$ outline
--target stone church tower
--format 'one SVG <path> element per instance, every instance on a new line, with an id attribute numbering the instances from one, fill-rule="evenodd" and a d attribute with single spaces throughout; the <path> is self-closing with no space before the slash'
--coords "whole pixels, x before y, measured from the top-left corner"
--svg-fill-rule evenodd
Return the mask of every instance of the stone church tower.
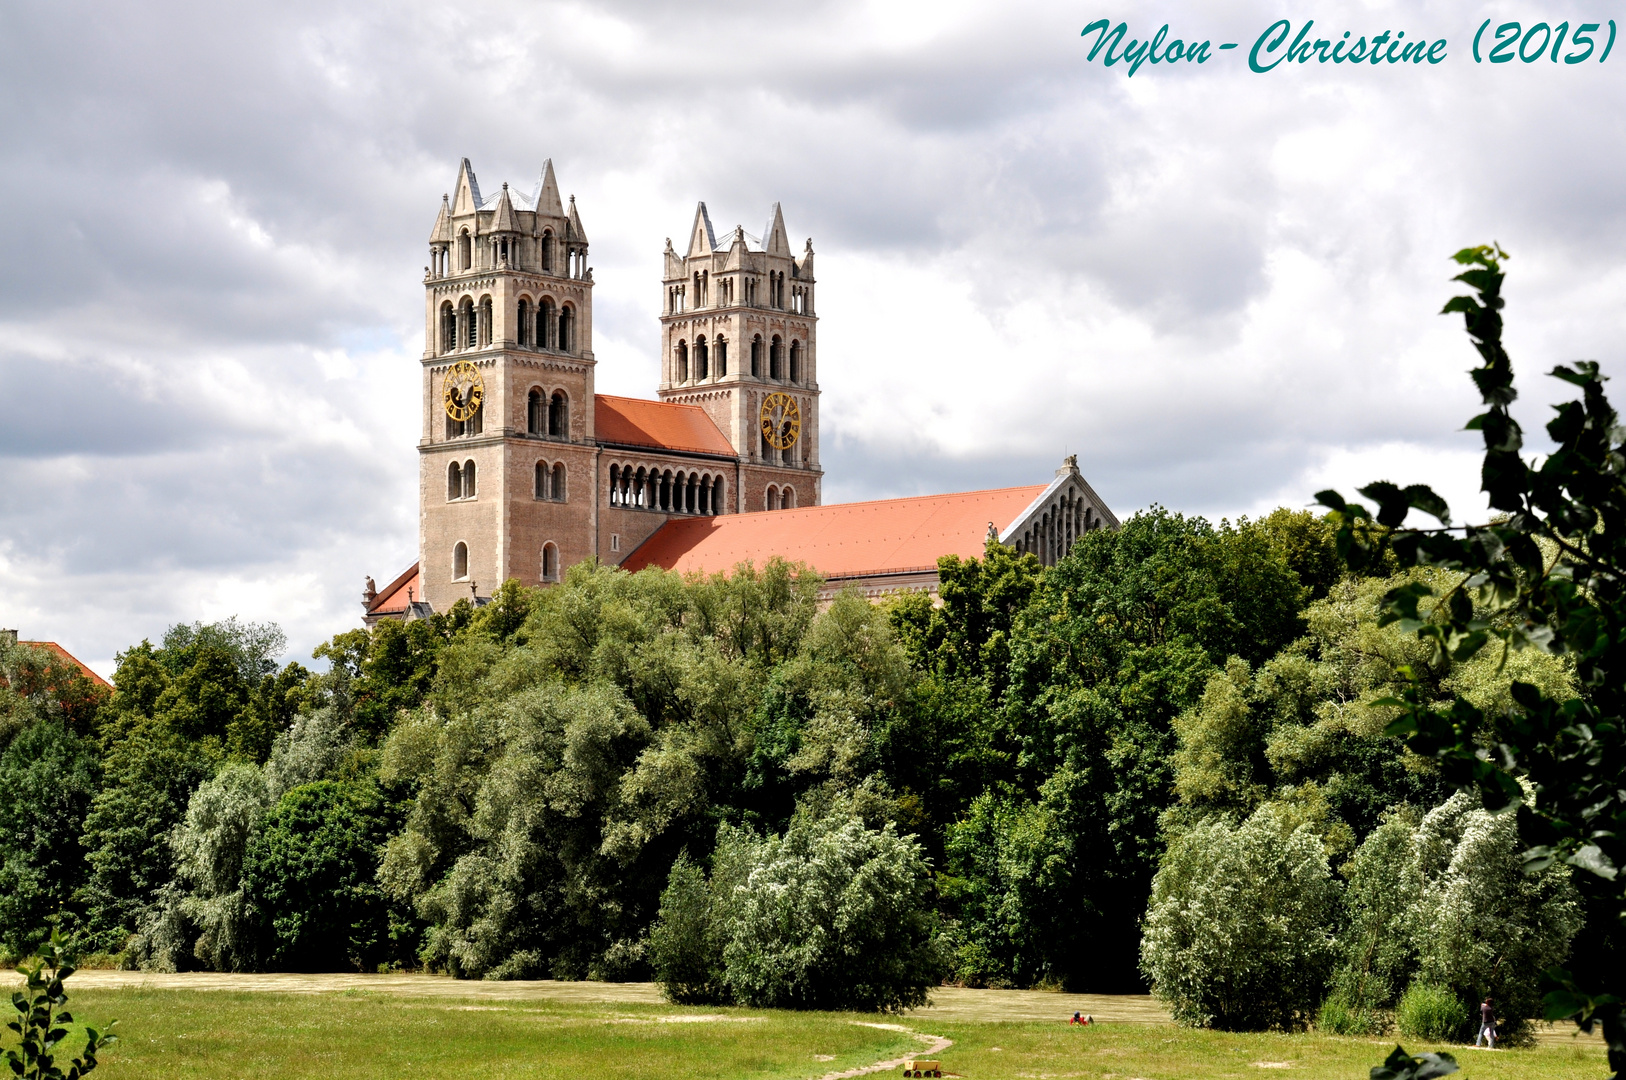
<path id="1" fill-rule="evenodd" d="M 566 210 L 549 160 L 529 194 L 508 189 L 483 197 L 468 159 L 462 160 L 453 195 L 444 199 L 430 238 L 431 265 L 425 275 L 426 346 L 422 360 L 423 426 L 420 441 L 420 600 L 443 612 L 460 597 L 488 596 L 508 577 L 529 583 L 557 578 L 561 569 L 595 555 L 594 360 L 592 346 L 592 276 L 586 262 L 589 243 L 572 197 Z M 569 499 L 573 483 L 584 488 Z"/>
<path id="2" fill-rule="evenodd" d="M 425 275 L 425 347 L 421 361 L 419 565 L 388 589 L 392 601 L 443 612 L 463 597 L 479 601 L 511 578 L 528 585 L 558 581 L 566 568 L 592 558 L 616 566 L 669 521 L 818 505 L 820 480 L 811 240 L 800 259 L 791 253 L 777 204 L 762 240 L 737 229 L 718 243 L 702 203 L 685 257 L 667 245 L 662 374 L 657 401 L 596 395 L 588 240 L 573 197 L 565 207 L 550 160 L 529 193 L 509 188 L 484 196 L 466 158 L 433 226 Z"/>
<path id="3" fill-rule="evenodd" d="M 791 251 L 779 203 L 775 203 L 760 239 L 737 227 L 717 238 L 704 202 L 699 203 L 686 247 L 681 255 L 666 241 L 662 318 L 662 374 L 659 390 L 661 400 L 699 405 L 707 412 L 746 464 L 741 490 L 747 492 L 772 488 L 790 493 L 769 504 L 741 506 L 744 510 L 779 509 L 821 502 L 814 264 L 811 238 L 799 258 Z"/>

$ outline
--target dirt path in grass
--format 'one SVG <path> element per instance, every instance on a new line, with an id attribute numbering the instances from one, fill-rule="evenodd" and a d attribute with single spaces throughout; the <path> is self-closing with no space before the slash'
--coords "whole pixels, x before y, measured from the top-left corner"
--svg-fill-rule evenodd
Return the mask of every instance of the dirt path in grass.
<path id="1" fill-rule="evenodd" d="M 481 981 L 417 974 L 229 974 L 193 972 L 169 974 L 81 969 L 72 978 L 73 987 L 104 989 L 136 988 L 311 993 L 361 991 L 415 998 L 469 998 L 500 1001 L 554 1001 L 564 1003 L 665 1004 L 653 983 L 566 982 L 549 980 Z M 1114 1023 L 1170 1023 L 1169 1014 L 1152 997 L 1144 995 L 1088 995 L 1015 990 L 981 990 L 941 986 L 931 992 L 932 1004 L 906 1014 L 912 1019 L 928 1023 L 935 1020 L 978 1021 L 1066 1021 L 1075 1011 Z"/>
<path id="2" fill-rule="evenodd" d="M 910 1054 L 850 1070 L 826 1073 L 819 1080 L 842 1080 L 901 1067 L 905 1062 L 914 1059 L 932 1057 L 954 1044 L 952 1039 L 916 1032 L 897 1024 L 856 1022 L 863 1026 L 905 1033 L 926 1043 L 925 1047 Z"/>

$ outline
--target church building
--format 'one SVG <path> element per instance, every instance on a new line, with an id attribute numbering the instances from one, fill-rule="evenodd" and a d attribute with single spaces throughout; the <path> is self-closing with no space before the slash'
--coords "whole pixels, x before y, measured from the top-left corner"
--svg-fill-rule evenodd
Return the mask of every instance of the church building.
<path id="1" fill-rule="evenodd" d="M 777 203 L 758 237 L 738 225 L 719 237 L 702 202 L 681 252 L 667 240 L 661 298 L 661 376 L 654 400 L 596 394 L 589 244 L 573 195 L 565 204 L 549 160 L 528 193 L 508 187 L 485 197 L 466 158 L 431 231 L 425 279 L 425 347 L 422 357 L 418 562 L 380 590 L 368 578 L 365 620 L 421 617 L 468 597 L 478 603 L 506 580 L 545 586 L 578 561 L 714 573 L 777 556 L 811 565 L 836 588 L 857 587 L 874 597 L 898 589 L 936 589 L 936 560 L 943 555 L 979 556 L 990 535 L 1054 563 L 1086 529 L 1119 524 L 1069 459 L 1051 480 L 1028 487 L 823 506 L 820 457 L 816 290 L 812 241 L 795 253 Z"/>

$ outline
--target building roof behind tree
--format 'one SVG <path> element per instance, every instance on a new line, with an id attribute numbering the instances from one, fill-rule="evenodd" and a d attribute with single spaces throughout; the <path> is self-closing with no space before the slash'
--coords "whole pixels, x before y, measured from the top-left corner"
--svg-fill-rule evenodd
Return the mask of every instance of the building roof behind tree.
<path id="1" fill-rule="evenodd" d="M 1047 489 L 1045 484 L 953 494 L 924 496 L 668 521 L 621 564 L 630 571 L 654 565 L 681 572 L 723 573 L 746 561 L 762 564 L 770 555 L 805 564 L 830 580 L 935 572 L 940 556 L 982 557 L 992 525 L 996 532 L 1007 529 Z"/>
<path id="2" fill-rule="evenodd" d="M 52 641 L 26 641 L 18 639 L 14 630 L 0 630 L 0 642 L 6 642 L 50 652 L 63 662 L 74 667 L 95 684 L 104 688 L 112 689 L 111 684 L 56 642 Z"/>

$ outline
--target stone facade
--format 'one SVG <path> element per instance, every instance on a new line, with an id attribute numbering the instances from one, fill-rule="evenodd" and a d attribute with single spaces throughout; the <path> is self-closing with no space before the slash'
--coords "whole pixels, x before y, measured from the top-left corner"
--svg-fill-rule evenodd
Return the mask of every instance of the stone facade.
<path id="1" fill-rule="evenodd" d="M 667 242 L 661 401 L 641 404 L 671 413 L 641 427 L 620 422 L 613 440 L 600 433 L 597 413 L 616 400 L 596 396 L 588 238 L 573 199 L 563 203 L 550 161 L 528 194 L 508 188 L 485 198 L 466 158 L 432 228 L 426 272 L 420 475 L 419 601 L 443 611 L 459 598 L 487 596 L 509 577 L 530 585 L 556 580 L 568 566 L 593 557 L 615 566 L 670 518 L 819 504 L 820 494 L 812 241 L 799 259 L 791 254 L 777 204 L 763 241 L 737 230 L 717 245 L 702 203 L 687 256 L 678 257 Z M 454 419 L 446 408 L 450 386 L 459 412 L 472 403 L 470 364 L 483 395 L 467 420 Z M 702 439 L 663 433 L 693 430 L 693 406 L 710 418 Z M 764 402 L 774 407 L 773 441 L 790 444 L 781 450 L 761 431 Z M 677 367 L 674 350 L 679 344 L 690 366 L 700 345 L 704 366 Z M 787 417 L 792 403 L 797 424 L 792 438 Z"/>

